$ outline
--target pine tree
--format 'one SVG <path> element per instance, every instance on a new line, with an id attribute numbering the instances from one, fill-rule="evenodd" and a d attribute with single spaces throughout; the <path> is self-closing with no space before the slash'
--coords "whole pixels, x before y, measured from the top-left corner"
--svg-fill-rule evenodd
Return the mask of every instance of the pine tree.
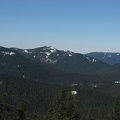
<path id="1" fill-rule="evenodd" d="M 99 108 L 97 116 L 97 120 L 103 120 L 103 119 L 100 112 L 101 112 L 100 108 Z"/>
<path id="2" fill-rule="evenodd" d="M 30 119 L 28 120 L 40 120 L 40 113 L 36 110 L 34 110 L 34 111 L 30 117 L 29 116 Z"/>
<path id="3" fill-rule="evenodd" d="M 56 98 L 49 110 L 45 118 L 45 120 L 79 120 L 78 117 L 78 115 L 75 103 L 75 99 L 73 95 L 69 92 L 65 91 L 67 90 L 62 90 L 60 94 L 57 99 Z"/>
<path id="4" fill-rule="evenodd" d="M 65 118 L 66 112 L 65 114 L 66 110 L 66 92 L 67 91 L 63 90 L 59 93 L 61 94 L 53 101 L 52 105 L 50 105 L 50 109 L 49 109 L 47 114 L 45 120 L 63 120 Z"/>
<path id="5" fill-rule="evenodd" d="M 112 111 L 109 117 L 108 116 L 108 120 L 120 120 L 120 104 L 118 98 L 115 103 Z"/>
<path id="6" fill-rule="evenodd" d="M 6 96 L 6 93 L 4 93 L 0 92 L 0 120 L 4 120 L 7 119 L 8 115 L 6 114 L 8 114 L 5 108 L 5 100 L 4 100 Z"/>
<path id="7" fill-rule="evenodd" d="M 22 97 L 22 99 L 18 105 L 18 107 L 16 109 L 15 120 L 27 120 L 27 119 L 26 115 L 27 117 L 26 113 L 27 111 L 28 101 L 26 99 L 26 95 L 24 94 Z"/>
<path id="8" fill-rule="evenodd" d="M 78 120 L 79 119 L 78 114 L 78 113 L 75 100 L 75 96 L 71 94 L 71 91 L 67 96 L 67 103 L 66 108 L 67 106 L 66 111 L 66 115 L 69 120 Z"/>

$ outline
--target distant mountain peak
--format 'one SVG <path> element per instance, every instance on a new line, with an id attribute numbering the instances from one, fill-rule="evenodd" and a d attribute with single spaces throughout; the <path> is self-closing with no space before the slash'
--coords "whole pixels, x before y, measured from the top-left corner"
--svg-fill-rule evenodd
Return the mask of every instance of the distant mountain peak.
<path id="1" fill-rule="evenodd" d="M 115 53 L 111 52 L 94 52 L 90 53 L 86 54 L 86 55 L 94 58 L 102 61 L 108 64 L 109 64 L 113 65 L 114 64 L 120 63 L 120 53 L 118 52 Z"/>

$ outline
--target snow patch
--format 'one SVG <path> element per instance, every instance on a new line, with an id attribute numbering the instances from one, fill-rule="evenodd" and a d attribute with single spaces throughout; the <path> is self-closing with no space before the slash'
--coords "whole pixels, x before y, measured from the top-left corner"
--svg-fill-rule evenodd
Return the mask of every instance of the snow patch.
<path id="1" fill-rule="evenodd" d="M 77 91 L 71 91 L 72 96 L 73 95 L 77 95 Z"/>
<path id="2" fill-rule="evenodd" d="M 120 84 L 120 81 L 116 81 L 113 83 Z"/>
<path id="3" fill-rule="evenodd" d="M 16 55 L 15 54 L 14 52 L 10 52 L 11 57 L 12 55 Z"/>
<path id="4" fill-rule="evenodd" d="M 25 50 L 22 52 L 29 53 L 28 50 Z"/>
<path id="5" fill-rule="evenodd" d="M 90 58 L 88 57 L 85 58 L 91 62 Z"/>
<path id="6" fill-rule="evenodd" d="M 97 62 L 97 60 L 93 59 L 92 62 Z"/>
<path id="7" fill-rule="evenodd" d="M 50 50 L 52 53 L 56 51 L 52 49 L 53 50 Z"/>
<path id="8" fill-rule="evenodd" d="M 46 60 L 48 57 L 49 56 L 46 56 Z"/>
<path id="9" fill-rule="evenodd" d="M 69 55 L 67 56 L 72 56 L 73 52 L 72 52 L 68 50 L 65 52 Z"/>
<path id="10" fill-rule="evenodd" d="M 44 53 L 49 56 L 51 53 L 49 52 Z"/>
<path id="11" fill-rule="evenodd" d="M 3 53 L 5 57 L 5 55 L 9 55 L 12 56 L 16 54 L 13 52 L 4 52 L 3 50 L 2 55 Z"/>
<path id="12" fill-rule="evenodd" d="M 96 59 L 92 59 L 92 60 L 88 57 L 85 58 L 91 62 L 97 62 L 97 60 Z"/>
<path id="13" fill-rule="evenodd" d="M 92 84 L 92 87 L 96 88 L 97 86 L 97 84 Z"/>
<path id="14" fill-rule="evenodd" d="M 69 56 L 72 56 L 70 53 Z"/>
<path id="15" fill-rule="evenodd" d="M 50 51 L 53 53 L 57 52 L 56 51 L 56 48 L 52 48 L 52 46 Z"/>

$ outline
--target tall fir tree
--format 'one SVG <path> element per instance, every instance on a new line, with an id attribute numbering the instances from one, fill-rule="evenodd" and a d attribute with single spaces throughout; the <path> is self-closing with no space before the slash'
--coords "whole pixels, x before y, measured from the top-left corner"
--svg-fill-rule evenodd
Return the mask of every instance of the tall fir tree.
<path id="1" fill-rule="evenodd" d="M 109 115 L 108 120 L 120 120 L 120 104 L 119 100 L 120 100 L 119 98 L 117 98 L 113 107 L 112 111 Z"/>
<path id="2" fill-rule="evenodd" d="M 61 91 L 58 97 L 54 101 L 52 104 L 52 105 L 48 111 L 47 116 L 46 114 L 45 120 L 79 120 L 77 111 L 75 103 L 75 99 L 73 95 L 72 96 L 71 92 L 67 92 L 66 90 L 61 90 Z"/>

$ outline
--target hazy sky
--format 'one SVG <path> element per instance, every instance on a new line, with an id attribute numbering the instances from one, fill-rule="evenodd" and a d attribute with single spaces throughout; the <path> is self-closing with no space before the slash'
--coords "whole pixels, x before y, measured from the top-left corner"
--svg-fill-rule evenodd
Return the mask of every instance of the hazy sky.
<path id="1" fill-rule="evenodd" d="M 61 50 L 70 50 L 75 52 L 84 53 L 99 51 L 110 52 L 120 52 L 120 0 L 0 0 L 0 46 L 9 47 L 30 48 L 34 48 L 44 46 L 52 46 Z"/>

